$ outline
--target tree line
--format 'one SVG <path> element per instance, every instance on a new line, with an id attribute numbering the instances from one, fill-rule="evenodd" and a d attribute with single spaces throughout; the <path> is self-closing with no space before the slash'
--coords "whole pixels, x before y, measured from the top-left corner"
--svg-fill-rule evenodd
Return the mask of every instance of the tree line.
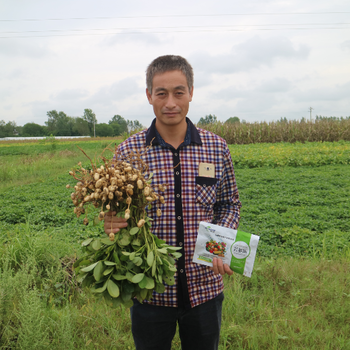
<path id="1" fill-rule="evenodd" d="M 0 138 L 5 137 L 21 136 L 25 137 L 46 136 L 85 136 L 110 137 L 123 135 L 135 132 L 144 128 L 138 120 L 125 120 L 121 115 L 115 115 L 106 123 L 98 123 L 94 112 L 90 109 L 85 109 L 82 117 L 72 117 L 68 116 L 62 111 L 58 112 L 54 110 L 47 112 L 48 119 L 44 126 L 33 123 L 28 123 L 23 126 L 17 126 L 15 122 L 11 121 L 7 123 L 0 119 Z M 219 122 L 215 115 L 210 114 L 201 118 L 197 124 L 199 127 L 212 129 L 219 125 L 223 125 L 227 127 L 231 126 L 236 128 L 240 125 L 253 125 L 255 128 L 257 124 L 265 125 L 267 122 L 253 123 L 248 123 L 243 119 L 241 120 L 236 116 L 228 118 L 224 123 Z M 334 122 L 349 121 L 350 117 L 329 117 L 316 115 L 315 122 L 327 121 Z M 275 124 L 286 125 L 292 122 L 286 118 L 281 117 Z M 300 121 L 292 121 L 302 124 L 313 122 L 303 117 Z"/>
<path id="2" fill-rule="evenodd" d="M 106 123 L 98 123 L 95 113 L 90 109 L 85 109 L 82 117 L 71 117 L 62 111 L 58 112 L 56 110 L 48 111 L 47 114 L 48 119 L 45 121 L 45 125 L 41 125 L 34 123 L 27 123 L 22 126 L 17 126 L 15 122 L 11 121 L 7 122 L 0 120 L 0 138 L 17 136 L 28 137 L 53 136 L 83 136 L 100 137 L 117 136 L 136 131 L 143 128 L 142 124 L 137 120 L 125 120 L 121 115 L 115 115 Z"/>

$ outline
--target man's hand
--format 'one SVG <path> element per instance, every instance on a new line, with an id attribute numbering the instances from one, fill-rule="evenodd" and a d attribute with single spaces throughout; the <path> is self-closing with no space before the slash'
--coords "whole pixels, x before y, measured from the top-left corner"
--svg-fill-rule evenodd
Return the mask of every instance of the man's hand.
<path id="1" fill-rule="evenodd" d="M 110 211 L 105 214 L 104 221 L 104 229 L 106 234 L 115 233 L 119 232 L 120 229 L 127 227 L 128 224 L 124 218 L 116 217 L 116 212 L 114 211 Z"/>
<path id="2" fill-rule="evenodd" d="M 213 258 L 213 267 L 209 268 L 216 274 L 226 275 L 224 274 L 232 275 L 233 273 L 233 272 L 229 267 L 227 264 L 223 264 L 222 260 L 217 258 Z"/>

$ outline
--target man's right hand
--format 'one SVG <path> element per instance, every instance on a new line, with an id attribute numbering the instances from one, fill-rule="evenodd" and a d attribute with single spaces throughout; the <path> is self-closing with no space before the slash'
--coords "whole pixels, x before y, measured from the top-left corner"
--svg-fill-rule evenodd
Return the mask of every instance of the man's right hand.
<path id="1" fill-rule="evenodd" d="M 119 232 L 120 229 L 127 227 L 128 223 L 127 222 L 124 218 L 116 217 L 116 212 L 114 211 L 110 211 L 105 214 L 104 221 L 104 229 L 106 234 L 108 235 L 111 233 L 115 233 Z"/>

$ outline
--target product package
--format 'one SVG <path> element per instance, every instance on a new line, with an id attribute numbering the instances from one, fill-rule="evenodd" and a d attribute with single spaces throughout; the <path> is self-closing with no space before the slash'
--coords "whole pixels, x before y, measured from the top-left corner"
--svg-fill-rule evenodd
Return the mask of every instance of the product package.
<path id="1" fill-rule="evenodd" d="M 244 276 L 251 277 L 253 269 L 257 248 L 260 236 L 220 226 L 205 222 L 200 222 L 193 260 L 194 262 L 208 266 L 212 266 L 212 261 L 214 257 L 220 258 L 224 263 L 230 266 L 231 270 Z"/>

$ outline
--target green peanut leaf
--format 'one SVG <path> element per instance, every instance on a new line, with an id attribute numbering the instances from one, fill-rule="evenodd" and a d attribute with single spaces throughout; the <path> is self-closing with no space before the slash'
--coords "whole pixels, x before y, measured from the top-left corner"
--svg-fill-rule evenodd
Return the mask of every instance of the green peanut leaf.
<path id="1" fill-rule="evenodd" d="M 166 245 L 166 248 L 169 252 L 169 250 L 172 251 L 180 250 L 183 248 L 181 247 L 177 247 Z"/>
<path id="2" fill-rule="evenodd" d="M 135 290 L 135 284 L 129 283 L 123 283 L 123 284 L 122 288 L 124 293 L 130 294 L 134 292 Z"/>
<path id="3" fill-rule="evenodd" d="M 132 244 L 133 245 L 137 246 L 141 246 L 142 244 L 142 243 L 139 237 L 137 237 L 133 239 Z"/>
<path id="4" fill-rule="evenodd" d="M 163 254 L 167 254 L 168 252 L 166 248 L 159 248 L 161 249 L 157 249 L 157 251 Z"/>
<path id="5" fill-rule="evenodd" d="M 126 279 L 130 281 L 131 283 L 131 281 L 134 276 L 131 272 L 128 271 L 126 274 Z"/>
<path id="6" fill-rule="evenodd" d="M 115 267 L 111 267 L 107 269 L 103 272 L 103 275 L 106 276 L 113 272 L 114 268 Z"/>
<path id="7" fill-rule="evenodd" d="M 116 280 L 124 280 L 128 278 L 124 275 L 117 274 L 113 274 L 112 277 Z"/>
<path id="8" fill-rule="evenodd" d="M 121 305 L 122 301 L 121 297 L 117 297 L 119 298 L 113 298 L 112 307 L 115 308 L 119 307 Z"/>
<path id="9" fill-rule="evenodd" d="M 109 293 L 113 298 L 117 298 L 119 296 L 120 292 L 118 285 L 114 283 L 110 278 L 107 282 L 107 289 Z"/>
<path id="10" fill-rule="evenodd" d="M 133 300 L 130 299 L 124 302 L 123 303 L 123 304 L 125 308 L 129 308 L 133 306 Z"/>
<path id="11" fill-rule="evenodd" d="M 104 266 L 102 262 L 103 261 L 99 261 L 94 269 L 94 270 L 93 274 L 95 279 L 97 282 L 101 279 L 104 268 Z"/>
<path id="12" fill-rule="evenodd" d="M 129 258 L 132 262 L 133 261 L 136 255 L 136 252 L 132 252 L 129 256 Z"/>
<path id="13" fill-rule="evenodd" d="M 108 266 L 114 266 L 117 264 L 115 262 L 109 261 L 104 261 L 104 264 Z"/>
<path id="14" fill-rule="evenodd" d="M 154 289 L 155 285 L 155 283 L 153 279 L 146 276 L 147 282 L 146 287 L 144 288 L 149 289 Z"/>
<path id="15" fill-rule="evenodd" d="M 147 282 L 147 278 L 145 275 L 144 277 L 138 284 L 138 285 L 142 290 L 146 288 Z"/>
<path id="16" fill-rule="evenodd" d="M 94 250 L 99 250 L 101 247 L 101 241 L 98 239 L 97 239 L 93 241 L 91 245 Z"/>
<path id="17" fill-rule="evenodd" d="M 130 235 L 126 230 L 122 235 L 118 242 L 120 246 L 127 246 L 131 241 L 131 237 Z"/>
<path id="18" fill-rule="evenodd" d="M 83 262 L 85 258 L 83 257 L 81 257 L 81 258 L 77 260 L 73 263 L 73 267 L 76 268 L 76 267 L 80 266 L 81 262 Z M 87 261 L 88 261 L 87 265 L 89 263 L 89 260 L 85 260 Z M 87 264 L 84 264 L 82 265 L 86 265 Z"/>
<path id="19" fill-rule="evenodd" d="M 122 251 L 122 254 L 126 256 L 128 256 L 132 253 L 126 251 Z"/>
<path id="20" fill-rule="evenodd" d="M 78 283 L 82 283 L 87 275 L 87 273 L 83 273 L 85 274 L 79 274 L 77 277 L 77 281 Z"/>
<path id="21" fill-rule="evenodd" d="M 97 263 L 94 263 L 86 267 L 81 269 L 82 272 L 88 272 L 94 269 L 95 267 L 99 262 L 95 262 Z"/>
<path id="22" fill-rule="evenodd" d="M 138 233 L 139 232 L 139 228 L 138 227 L 135 227 L 131 228 L 129 232 L 131 234 L 129 235 L 134 235 Z"/>
<path id="23" fill-rule="evenodd" d="M 128 293 L 124 291 L 123 291 L 121 295 L 122 300 L 124 305 L 126 305 L 124 304 L 131 300 L 132 296 L 132 293 Z"/>
<path id="24" fill-rule="evenodd" d="M 116 241 L 112 241 L 108 238 L 103 238 L 102 240 L 101 238 L 101 243 L 106 244 L 104 245 L 109 245 L 109 246 L 114 244 L 115 242 Z"/>
<path id="25" fill-rule="evenodd" d="M 152 266 L 154 260 L 154 256 L 153 251 L 150 251 L 147 256 L 147 264 L 150 266 Z"/>
<path id="26" fill-rule="evenodd" d="M 161 265 L 160 267 L 158 264 L 157 268 L 157 272 L 158 270 L 159 275 L 162 275 L 164 271 Z"/>
<path id="27" fill-rule="evenodd" d="M 168 246 L 167 245 L 165 241 L 161 239 L 156 236 L 154 236 L 155 238 L 155 242 L 158 247 L 164 246 Z"/>
<path id="28" fill-rule="evenodd" d="M 164 270 L 164 272 L 163 276 L 165 277 L 165 276 L 169 277 L 173 277 L 174 275 L 174 271 L 170 271 L 168 268 L 168 270 Z"/>
<path id="29" fill-rule="evenodd" d="M 88 246 L 93 240 L 93 238 L 90 238 L 86 240 L 81 243 L 82 246 Z"/>
<path id="30" fill-rule="evenodd" d="M 82 285 L 83 288 L 88 287 L 90 287 L 95 281 L 93 276 L 88 276 L 83 280 Z"/>
<path id="31" fill-rule="evenodd" d="M 135 265 L 132 261 L 128 261 L 126 268 L 129 270 L 134 270 L 135 266 Z"/>
<path id="32" fill-rule="evenodd" d="M 144 300 L 145 300 L 146 297 L 148 292 L 147 289 L 142 289 L 140 292 L 141 299 Z"/>
<path id="33" fill-rule="evenodd" d="M 82 267 L 91 263 L 91 261 L 89 260 L 84 260 L 80 261 L 78 265 L 81 267 Z"/>
<path id="34" fill-rule="evenodd" d="M 174 285 L 175 281 L 174 277 L 164 276 L 164 280 L 166 284 L 167 283 L 169 286 Z"/>
<path id="35" fill-rule="evenodd" d="M 88 249 L 86 250 L 93 253 L 96 251 L 90 246 L 92 245 L 89 245 L 84 248 Z"/>
<path id="36" fill-rule="evenodd" d="M 175 270 L 177 270 L 175 266 L 169 266 L 169 270 L 175 272 L 177 271 Z"/>
<path id="37" fill-rule="evenodd" d="M 139 283 L 144 277 L 145 276 L 144 273 L 140 273 L 135 275 L 134 275 L 132 279 L 130 280 L 134 283 Z"/>
<path id="38" fill-rule="evenodd" d="M 173 252 L 171 253 L 173 257 L 177 259 L 181 257 L 182 255 L 182 254 L 177 252 Z"/>
<path id="39" fill-rule="evenodd" d="M 155 289 L 157 293 L 164 293 L 165 289 L 165 287 L 162 283 L 158 283 L 157 282 L 156 287 Z"/>
<path id="40" fill-rule="evenodd" d="M 132 262 L 137 266 L 141 266 L 143 262 L 142 258 L 138 257 L 135 257 Z"/>
<path id="41" fill-rule="evenodd" d="M 170 256 L 167 256 L 167 260 L 169 261 L 171 265 L 174 265 L 175 264 L 175 260 Z"/>
<path id="42" fill-rule="evenodd" d="M 120 260 L 124 262 L 129 261 L 129 256 L 127 256 L 122 254 L 120 257 Z"/>
<path id="43" fill-rule="evenodd" d="M 151 271 L 152 276 L 155 276 L 157 264 L 156 266 L 156 260 L 154 260 L 152 266 L 152 273 Z"/>
<path id="44" fill-rule="evenodd" d="M 116 264 L 119 264 L 120 262 L 120 260 L 117 253 L 115 252 L 113 252 L 113 258 Z"/>
<path id="45" fill-rule="evenodd" d="M 107 287 L 107 282 L 109 281 L 106 281 L 102 287 L 98 288 L 93 290 L 94 293 L 101 293 L 105 291 Z"/>

